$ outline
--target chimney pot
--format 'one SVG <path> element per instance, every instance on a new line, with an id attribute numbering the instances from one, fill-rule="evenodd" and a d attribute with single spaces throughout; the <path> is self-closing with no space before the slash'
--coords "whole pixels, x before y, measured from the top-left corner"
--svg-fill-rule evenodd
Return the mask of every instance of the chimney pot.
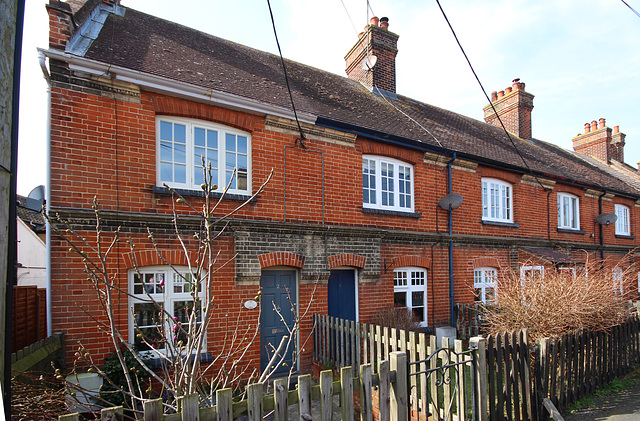
<path id="1" fill-rule="evenodd" d="M 619 126 L 614 126 L 613 129 L 613 134 L 618 134 L 619 132 Z"/>
<path id="2" fill-rule="evenodd" d="M 599 121 L 599 127 L 600 129 L 605 128 L 605 120 L 604 118 L 600 118 Z"/>
<path id="3" fill-rule="evenodd" d="M 499 91 L 498 94 L 498 98 L 502 98 L 504 95 L 504 91 Z"/>
<path id="4" fill-rule="evenodd" d="M 491 94 L 491 102 L 495 101 L 496 99 L 497 101 L 498 96 L 496 91 L 493 91 Z"/>
<path id="5" fill-rule="evenodd" d="M 597 123 L 594 119 L 591 123 L 591 131 L 596 131 L 597 129 Z"/>
<path id="6" fill-rule="evenodd" d="M 525 88 L 525 84 L 521 82 L 519 78 L 517 78 L 513 80 L 513 84 L 512 85 L 513 89 L 518 90 L 524 90 Z"/>
<path id="7" fill-rule="evenodd" d="M 384 17 L 380 18 L 380 27 L 383 29 L 388 30 L 389 25 L 389 21 L 388 17 Z"/>
<path id="8" fill-rule="evenodd" d="M 370 20 L 370 24 L 374 26 L 379 26 L 379 18 L 377 16 L 373 16 Z"/>
<path id="9" fill-rule="evenodd" d="M 590 129 L 591 127 L 590 123 L 585 123 L 584 128 L 585 129 L 584 134 L 586 134 L 590 133 Z"/>
<path id="10" fill-rule="evenodd" d="M 512 92 L 512 88 L 511 87 L 507 87 L 505 90 L 505 94 L 508 94 Z"/>

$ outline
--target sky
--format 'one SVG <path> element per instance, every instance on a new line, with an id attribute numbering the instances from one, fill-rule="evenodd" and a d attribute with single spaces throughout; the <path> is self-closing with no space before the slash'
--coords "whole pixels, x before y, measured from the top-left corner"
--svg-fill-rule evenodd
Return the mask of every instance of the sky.
<path id="1" fill-rule="evenodd" d="M 618 126 L 626 134 L 625 161 L 636 168 L 640 159 L 640 18 L 619 0 L 441 0 L 442 6 L 487 93 L 503 90 L 517 77 L 526 84 L 526 91 L 535 95 L 532 122 L 533 137 L 571 150 L 573 137 L 584 132 L 584 124 L 604 117 L 608 127 Z M 372 14 L 389 17 L 389 30 L 399 35 L 396 65 L 397 93 L 480 120 L 487 101 L 457 44 L 435 0 L 369 0 L 369 12 L 366 0 L 270 0 L 283 55 L 289 59 L 341 75 L 345 74 L 344 56 L 353 45 Z M 46 183 L 46 85 L 37 58 L 36 47 L 47 47 L 48 25 L 44 0 L 26 0 L 21 86 L 17 194 L 27 195 L 34 187 Z M 123 5 L 248 46 L 278 54 L 266 0 L 188 0 L 179 2 L 164 0 L 121 0 Z M 640 11 L 640 0 L 625 0 L 635 10 Z"/>

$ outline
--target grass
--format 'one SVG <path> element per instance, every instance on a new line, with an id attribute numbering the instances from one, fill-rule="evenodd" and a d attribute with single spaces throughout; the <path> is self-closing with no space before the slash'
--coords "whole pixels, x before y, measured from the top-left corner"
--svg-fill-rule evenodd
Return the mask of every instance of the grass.
<path id="1" fill-rule="evenodd" d="M 594 399 L 598 397 L 605 397 L 623 392 L 637 385 L 640 381 L 640 367 L 637 367 L 633 372 L 621 378 L 616 378 L 608 385 L 587 396 L 580 399 L 570 406 L 567 413 L 572 413 L 592 407 L 595 404 Z"/>

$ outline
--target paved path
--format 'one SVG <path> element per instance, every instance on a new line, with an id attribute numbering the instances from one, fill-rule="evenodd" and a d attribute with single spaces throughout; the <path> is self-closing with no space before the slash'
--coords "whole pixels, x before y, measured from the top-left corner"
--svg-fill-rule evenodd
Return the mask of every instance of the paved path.
<path id="1" fill-rule="evenodd" d="M 595 396 L 593 399 L 593 404 L 589 407 L 564 416 L 565 421 L 640 421 L 640 381 L 636 385 L 620 393 L 611 393 L 604 396 Z"/>

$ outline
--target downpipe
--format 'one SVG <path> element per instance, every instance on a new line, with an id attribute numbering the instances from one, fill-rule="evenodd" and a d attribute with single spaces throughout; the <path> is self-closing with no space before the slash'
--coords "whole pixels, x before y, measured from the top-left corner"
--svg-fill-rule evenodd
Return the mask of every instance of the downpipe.
<path id="1" fill-rule="evenodd" d="M 452 209 L 448 209 L 448 226 L 449 234 L 448 257 L 450 304 L 450 316 L 451 326 L 455 327 L 454 302 L 454 288 L 453 265 L 453 241 L 452 237 L 453 227 Z M 448 194 L 452 194 L 452 164 L 457 158 L 457 153 L 453 151 L 453 155 L 451 160 L 447 162 L 448 182 Z"/>

